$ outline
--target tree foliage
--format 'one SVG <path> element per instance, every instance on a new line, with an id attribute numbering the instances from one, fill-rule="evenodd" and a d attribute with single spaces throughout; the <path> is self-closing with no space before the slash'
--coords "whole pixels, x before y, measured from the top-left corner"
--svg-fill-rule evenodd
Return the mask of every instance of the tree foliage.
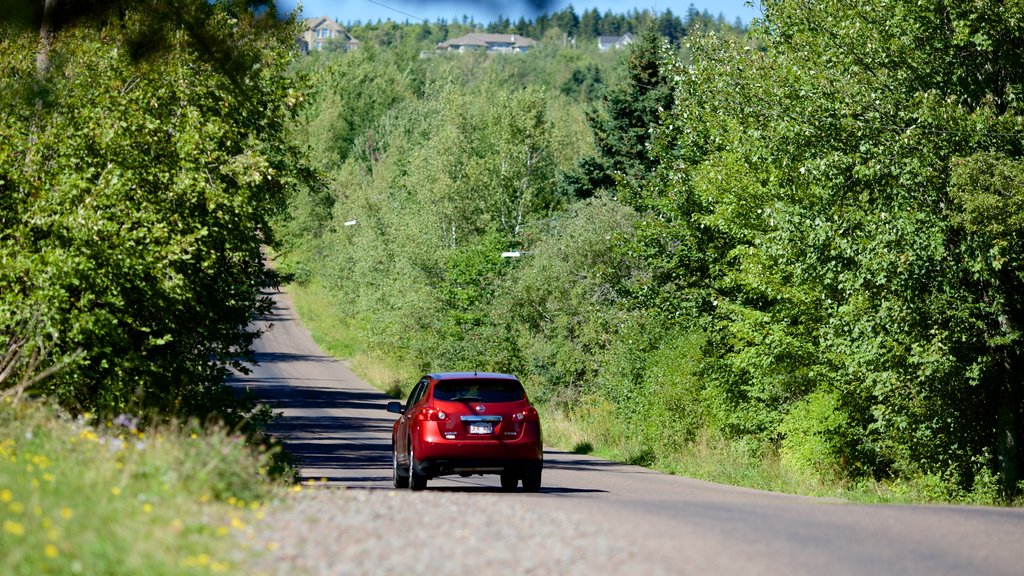
<path id="1" fill-rule="evenodd" d="M 616 64 L 559 41 L 513 59 L 470 54 L 428 59 L 416 69 L 421 87 L 335 145 L 349 151 L 335 177 L 330 223 L 315 256 L 319 275 L 356 318 L 375 349 L 403 357 L 418 368 L 501 369 L 520 373 L 536 397 L 575 410 L 591 409 L 635 449 L 630 458 L 645 464 L 703 438 L 717 438 L 748 454 L 778 454 L 785 468 L 810 477 L 852 481 L 914 481 L 941 487 L 942 498 L 995 501 L 1019 494 L 1024 385 L 1020 335 L 1022 316 L 1022 118 L 1020 104 L 1024 19 L 1019 3 L 879 0 L 865 2 L 768 0 L 748 39 L 714 26 L 688 25 L 682 48 L 670 45 L 662 22 L 653 22 Z M 594 11 L 547 20 L 551 39 L 576 26 L 581 36 L 600 31 Z M 498 252 L 517 248 L 520 258 L 501 260 Z"/>
<path id="2" fill-rule="evenodd" d="M 937 1 L 918 3 L 876 1 L 853 10 L 841 2 L 806 3 L 783 1 L 765 3 L 764 51 L 743 50 L 709 38 L 693 45 L 695 66 L 677 69 L 676 107 L 658 132 L 659 174 L 641 195 L 657 220 L 638 248 L 648 251 L 664 277 L 689 274 L 714 309 L 707 317 L 716 330 L 707 377 L 720 386 L 733 413 L 734 432 L 778 443 L 797 460 L 847 476 L 935 474 L 955 489 L 970 489 L 976 475 L 988 470 L 1002 476 L 1007 492 L 1016 490 L 1021 392 L 1018 331 L 1018 273 L 1004 268 L 1003 250 L 1013 251 L 1012 217 L 983 209 L 995 194 L 1014 199 L 1022 120 L 1016 103 L 1021 59 L 1019 15 L 1003 3 L 967 6 Z M 664 237 L 699 238 L 697 244 L 679 244 L 704 255 L 705 263 L 689 264 L 664 245 Z"/>
<path id="3" fill-rule="evenodd" d="M 70 18 L 78 5 L 57 3 L 47 68 L 36 69 L 36 32 L 6 24 L 0 40 L 4 73 L 0 117 L 0 324 L 4 338 L 17 337 L 17 328 L 29 326 L 54 362 L 68 362 L 64 370 L 32 387 L 74 410 L 131 410 L 202 416 L 233 404 L 221 385 L 229 366 L 240 367 L 256 334 L 246 328 L 253 315 L 266 307 L 259 290 L 268 283 L 259 245 L 272 240 L 267 218 L 284 207 L 284 192 L 305 177 L 299 158 L 284 138 L 285 121 L 299 97 L 282 73 L 292 57 L 293 29 L 241 3 L 175 2 L 176 16 L 166 18 L 164 3 L 107 3 L 79 19 Z"/>

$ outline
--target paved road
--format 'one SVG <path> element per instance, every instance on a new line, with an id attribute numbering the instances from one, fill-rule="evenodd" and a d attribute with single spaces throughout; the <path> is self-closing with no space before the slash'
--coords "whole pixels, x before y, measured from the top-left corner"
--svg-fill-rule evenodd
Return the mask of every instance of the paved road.
<path id="1" fill-rule="evenodd" d="M 412 502 L 491 515 L 514 514 L 531 519 L 525 531 L 541 531 L 544 526 L 558 534 L 581 532 L 560 547 L 561 555 L 533 556 L 530 573 L 817 574 L 1024 575 L 1024 510 L 949 506 L 870 506 L 762 492 L 660 474 L 645 469 L 553 450 L 546 451 L 543 486 L 539 494 L 500 494 L 497 477 L 446 478 L 431 480 L 425 493 L 393 494 L 390 481 L 390 426 L 394 416 L 383 410 L 388 397 L 359 380 L 346 366 L 321 352 L 294 313 L 287 295 L 280 294 L 273 314 L 262 323 L 267 332 L 257 346 L 258 367 L 237 382 L 250 387 L 284 414 L 276 429 L 300 460 L 304 478 L 327 479 L 327 486 L 349 488 L 344 492 L 325 490 L 303 514 L 306 519 L 333 505 L 322 501 L 347 492 L 346 517 L 359 516 L 350 507 L 359 500 L 376 510 L 391 505 L 396 495 L 404 508 Z M 420 563 L 400 564 L 392 554 L 361 571 L 359 561 L 376 548 L 339 550 L 337 540 L 326 539 L 323 545 L 338 563 L 348 553 L 348 573 L 419 573 Z M 279 562 L 301 562 L 317 545 L 306 541 L 276 558 L 279 573 L 290 572 Z M 501 543 L 474 551 L 474 558 L 483 559 L 518 545 L 507 537 Z M 581 540 L 590 546 L 576 555 L 591 558 L 598 549 L 606 554 L 589 566 L 571 551 Z M 302 530 L 301 517 L 275 521 L 290 531 Z M 448 573 L 476 573 L 483 568 L 449 569 Z M 300 570 L 310 573 L 344 573 L 306 567 Z M 437 541 L 436 525 L 424 539 Z M 550 535 L 536 549 L 553 546 Z"/>

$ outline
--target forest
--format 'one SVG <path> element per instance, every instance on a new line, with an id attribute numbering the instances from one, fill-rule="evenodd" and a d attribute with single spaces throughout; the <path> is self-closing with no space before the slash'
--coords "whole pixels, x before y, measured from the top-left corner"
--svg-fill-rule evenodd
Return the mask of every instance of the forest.
<path id="1" fill-rule="evenodd" d="M 356 50 L 332 46 L 304 57 L 295 49 L 299 23 L 275 18 L 272 1 L 6 2 L 0 55 L 0 395 L 51 397 L 68 412 L 260 422 L 255 405 L 223 385 L 231 370 L 244 370 L 254 337 L 248 323 L 269 305 L 262 291 L 278 281 L 261 258 L 268 246 L 282 275 L 326 304 L 366 358 L 399 368 L 395 392 L 427 370 L 493 370 L 517 374 L 548 417 L 581 430 L 576 451 L 616 446 L 628 462 L 665 467 L 677 455 L 703 447 L 774 465 L 812 485 L 911 487 L 933 500 L 988 503 L 1020 502 L 1021 478 L 1024 154 L 1021 83 L 1024 72 L 1024 6 L 1017 2 L 762 0 L 763 16 L 744 27 L 701 13 L 575 14 L 572 9 L 522 22 L 353 23 Z M 474 30 L 527 33 L 540 42 L 526 54 L 436 53 L 436 43 Z M 594 35 L 628 32 L 636 39 L 624 50 L 598 51 Z"/>
<path id="2" fill-rule="evenodd" d="M 1010 500 L 1020 493 L 1022 267 L 1021 262 L 1022 143 L 1021 88 L 1024 9 L 1016 3 L 876 0 L 866 3 L 771 0 L 749 30 L 706 19 L 682 19 L 675 39 L 652 13 L 636 19 L 637 41 L 625 51 L 606 53 L 547 30 L 541 47 L 521 55 L 458 54 L 423 57 L 439 39 L 435 25 L 394 25 L 391 34 L 355 25 L 365 45 L 348 53 L 325 51 L 295 65 L 315 86 L 293 130 L 327 183 L 294 196 L 278 229 L 285 261 L 299 284 L 312 284 L 369 352 L 415 372 L 454 369 L 507 371 L 517 374 L 546 409 L 587 432 L 578 449 L 617 445 L 627 461 L 656 466 L 698 445 L 722 447 L 750 458 L 775 460 L 789 474 L 829 484 L 911 485 L 937 499 L 989 502 Z"/>

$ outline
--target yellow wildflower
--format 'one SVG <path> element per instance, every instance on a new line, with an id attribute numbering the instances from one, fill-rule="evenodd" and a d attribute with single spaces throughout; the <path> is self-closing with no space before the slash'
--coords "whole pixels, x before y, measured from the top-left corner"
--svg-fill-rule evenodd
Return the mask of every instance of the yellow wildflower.
<path id="1" fill-rule="evenodd" d="M 72 509 L 68 507 L 61 507 L 60 514 L 63 519 L 67 520 L 72 518 L 74 513 Z"/>
<path id="2" fill-rule="evenodd" d="M 21 523 L 9 520 L 5 520 L 3 524 L 4 533 L 5 532 L 15 536 L 22 536 L 24 533 L 24 527 Z"/>
<path id="3" fill-rule="evenodd" d="M 115 496 L 117 496 L 121 494 L 121 488 L 116 486 L 115 486 L 111 488 L 111 494 Z"/>
<path id="4" fill-rule="evenodd" d="M 242 530 L 246 528 L 246 524 L 241 520 L 237 517 L 232 517 L 231 522 L 232 527 L 238 530 Z"/>
<path id="5" fill-rule="evenodd" d="M 53 544 L 47 543 L 44 548 L 44 553 L 47 557 L 52 559 L 57 557 L 59 552 L 57 547 Z"/>
<path id="6" fill-rule="evenodd" d="M 13 495 L 10 489 L 5 488 L 0 491 L 0 502 L 5 503 L 11 502 L 13 498 Z"/>

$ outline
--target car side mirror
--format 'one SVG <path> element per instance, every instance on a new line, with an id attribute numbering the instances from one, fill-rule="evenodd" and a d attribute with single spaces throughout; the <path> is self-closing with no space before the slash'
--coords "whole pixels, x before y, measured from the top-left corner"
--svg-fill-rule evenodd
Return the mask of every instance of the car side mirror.
<path id="1" fill-rule="evenodd" d="M 388 412 L 400 414 L 405 412 L 405 408 L 400 402 L 396 401 L 392 401 L 387 403 L 386 408 Z"/>

